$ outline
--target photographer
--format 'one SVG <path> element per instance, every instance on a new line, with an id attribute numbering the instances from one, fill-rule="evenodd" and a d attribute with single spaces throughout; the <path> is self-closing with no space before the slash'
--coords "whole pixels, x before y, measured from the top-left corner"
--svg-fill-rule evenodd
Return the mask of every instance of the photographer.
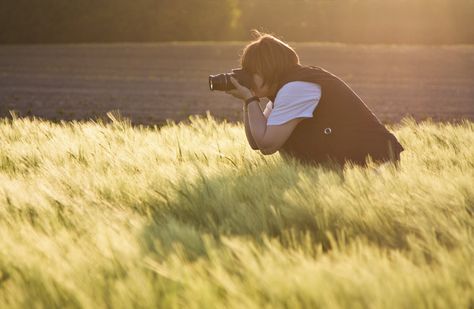
<path id="1" fill-rule="evenodd" d="M 380 162 L 392 161 L 398 163 L 403 148 L 392 133 L 390 133 L 352 89 L 338 77 L 320 67 L 300 65 L 297 53 L 289 45 L 271 35 L 253 31 L 258 37 L 244 48 L 241 58 L 241 69 L 254 79 L 250 89 L 241 85 L 235 77 L 229 79 L 236 88 L 225 92 L 244 101 L 243 111 L 246 136 L 251 147 L 266 155 L 272 154 L 278 151 L 284 156 L 292 156 L 304 162 L 317 163 L 334 162 L 343 165 L 348 161 L 364 166 L 368 155 L 375 161 Z M 260 109 L 259 100 L 262 96 L 270 99 L 264 111 Z"/>

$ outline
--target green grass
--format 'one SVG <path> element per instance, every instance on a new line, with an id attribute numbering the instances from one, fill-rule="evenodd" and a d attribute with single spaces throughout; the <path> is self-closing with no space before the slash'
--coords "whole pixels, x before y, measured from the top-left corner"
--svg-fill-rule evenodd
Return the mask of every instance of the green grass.
<path id="1" fill-rule="evenodd" d="M 131 127 L 127 120 L 56 123 L 34 119 L 19 118 L 0 120 L 0 307 L 47 308 L 57 307 L 248 308 L 346 307 L 351 308 L 473 308 L 474 301 L 474 123 L 467 121 L 458 124 L 422 122 L 417 124 L 410 118 L 391 128 L 405 148 L 399 169 L 391 165 L 334 169 L 302 166 L 293 161 L 284 161 L 279 155 L 265 156 L 251 150 L 246 141 L 242 125 L 220 122 L 208 117 L 190 117 L 189 123 L 170 123 L 160 128 Z"/>

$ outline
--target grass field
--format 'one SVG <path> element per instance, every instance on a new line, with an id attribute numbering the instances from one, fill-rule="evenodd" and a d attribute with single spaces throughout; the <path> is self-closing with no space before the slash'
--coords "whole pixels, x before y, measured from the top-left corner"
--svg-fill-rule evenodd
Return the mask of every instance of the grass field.
<path id="1" fill-rule="evenodd" d="M 111 122 L 96 121 L 55 123 L 25 118 L 1 119 L 0 125 L 0 307 L 47 308 L 59 307 L 114 308 L 146 307 L 159 308 L 296 308 L 300 307 L 323 308 L 473 308 L 474 301 L 474 123 L 467 121 L 457 124 L 421 122 L 406 119 L 391 128 L 405 148 L 400 167 L 372 165 L 366 169 L 348 166 L 342 170 L 320 166 L 304 167 L 293 161 L 284 161 L 279 155 L 265 156 L 251 150 L 246 142 L 242 124 L 216 121 L 213 117 L 191 117 L 187 123 L 169 123 L 162 127 L 133 127 L 127 120 L 111 114 Z"/>

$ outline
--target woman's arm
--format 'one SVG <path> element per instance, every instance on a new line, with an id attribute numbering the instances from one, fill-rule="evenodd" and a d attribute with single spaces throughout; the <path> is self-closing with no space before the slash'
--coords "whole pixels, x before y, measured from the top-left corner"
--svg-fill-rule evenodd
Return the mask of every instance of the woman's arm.
<path id="1" fill-rule="evenodd" d="M 248 115 L 248 108 L 244 103 L 243 108 L 243 116 L 245 129 L 245 133 L 248 141 L 250 145 L 253 150 L 257 150 L 259 149 L 253 138 L 250 128 L 249 124 Z"/>
<path id="2" fill-rule="evenodd" d="M 265 116 L 262 112 L 258 103 L 255 101 L 248 105 L 248 119 L 250 131 L 255 143 L 263 154 L 266 155 L 272 154 L 279 150 L 281 147 L 289 137 L 296 126 L 303 118 L 295 118 L 289 121 L 279 125 L 271 125 L 267 126 L 267 120 Z"/>
<path id="3" fill-rule="evenodd" d="M 267 119 L 262 111 L 258 100 L 255 100 L 247 104 L 248 111 L 244 115 L 244 122 L 246 114 L 248 118 L 246 122 L 246 132 L 247 138 L 253 140 L 253 146 L 257 146 L 260 151 L 265 155 L 274 153 L 281 148 L 299 122 L 305 118 L 295 118 L 284 123 L 283 124 L 267 126 Z M 230 79 L 236 89 L 228 90 L 225 92 L 245 101 L 255 95 L 251 90 L 241 85 L 232 76 Z"/>
<path id="4" fill-rule="evenodd" d="M 245 129 L 245 133 L 248 141 L 250 145 L 253 150 L 257 150 L 259 149 L 252 135 L 249 123 L 248 116 L 248 108 L 244 103 L 243 108 L 243 117 Z M 264 116 L 267 120 L 272 108 L 269 107 L 270 101 L 263 112 Z"/>

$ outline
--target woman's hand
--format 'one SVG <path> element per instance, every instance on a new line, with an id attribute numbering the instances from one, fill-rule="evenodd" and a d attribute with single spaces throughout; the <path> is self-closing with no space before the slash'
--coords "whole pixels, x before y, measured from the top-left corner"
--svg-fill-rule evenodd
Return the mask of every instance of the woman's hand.
<path id="1" fill-rule="evenodd" d="M 255 93 L 251 90 L 239 84 L 237 80 L 235 79 L 236 78 L 230 77 L 230 79 L 233 84 L 236 88 L 231 90 L 226 91 L 226 93 L 231 95 L 239 99 L 244 100 L 251 98 L 251 97 L 255 96 Z"/>

